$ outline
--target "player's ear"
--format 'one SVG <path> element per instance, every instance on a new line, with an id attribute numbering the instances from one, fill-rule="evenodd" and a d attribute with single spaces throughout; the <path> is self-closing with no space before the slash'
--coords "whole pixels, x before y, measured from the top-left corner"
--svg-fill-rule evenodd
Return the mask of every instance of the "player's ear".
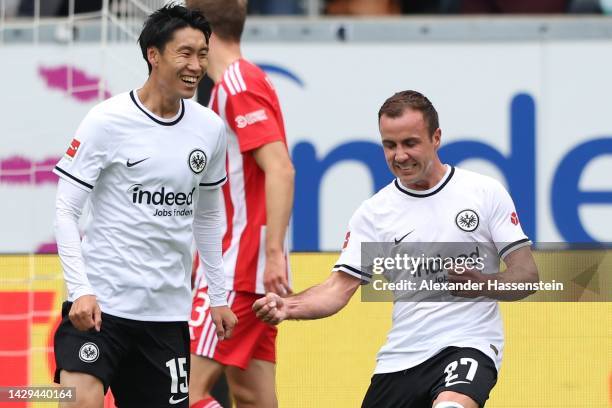
<path id="1" fill-rule="evenodd" d="M 149 63 L 150 63 L 152 67 L 156 67 L 159 63 L 160 54 L 158 49 L 155 47 L 149 47 L 147 50 L 147 59 Z"/>
<path id="2" fill-rule="evenodd" d="M 441 133 L 442 133 L 440 128 L 437 128 L 433 135 L 432 136 L 432 141 L 434 145 L 434 148 L 437 149 L 440 147 L 441 139 Z"/>

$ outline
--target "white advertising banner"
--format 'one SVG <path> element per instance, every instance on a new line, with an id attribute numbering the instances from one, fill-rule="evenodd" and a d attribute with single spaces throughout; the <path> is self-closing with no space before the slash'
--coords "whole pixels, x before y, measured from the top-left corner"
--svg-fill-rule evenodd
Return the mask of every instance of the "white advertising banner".
<path id="1" fill-rule="evenodd" d="M 576 243 L 612 240 L 612 120 L 610 99 L 612 92 L 612 41 L 548 42 L 441 42 L 394 44 L 373 43 L 351 44 L 302 43 L 246 44 L 244 55 L 267 71 L 279 93 L 284 113 L 290 149 L 296 168 L 296 196 L 291 237 L 293 251 L 338 250 L 342 244 L 348 220 L 359 204 L 391 180 L 379 143 L 377 112 L 384 100 L 399 90 L 416 89 L 427 95 L 438 109 L 443 137 L 440 154 L 445 162 L 488 174 L 504 182 L 514 198 L 524 230 L 536 242 L 562 241 Z M 136 45 L 70 47 L 22 45 L 0 47 L 0 59 L 13 62 L 0 64 L 2 121 L 0 151 L 0 252 L 44 252 L 54 250 L 52 223 L 56 177 L 49 171 L 65 151 L 80 120 L 100 98 L 139 87 L 146 77 L 146 66 Z"/>

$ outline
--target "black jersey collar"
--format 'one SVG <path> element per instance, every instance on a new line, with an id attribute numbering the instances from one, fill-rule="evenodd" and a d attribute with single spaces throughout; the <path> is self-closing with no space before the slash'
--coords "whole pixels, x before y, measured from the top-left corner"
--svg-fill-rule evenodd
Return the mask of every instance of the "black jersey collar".
<path id="1" fill-rule="evenodd" d="M 397 178 L 393 181 L 396 187 L 400 192 L 413 197 L 422 198 L 431 196 L 439 192 L 446 186 L 453 176 L 455 171 L 454 167 L 449 165 L 450 169 L 445 174 L 441 180 L 439 181 L 437 185 L 430 189 L 421 191 L 419 190 L 410 189 L 402 185 Z"/>
<path id="2" fill-rule="evenodd" d="M 179 113 L 173 118 L 169 120 L 165 120 L 154 115 L 145 108 L 142 104 L 138 98 L 135 90 L 130 91 L 130 96 L 134 104 L 147 116 L 152 120 L 157 123 L 164 126 L 171 126 L 177 124 L 181 120 L 184 115 L 185 109 L 184 102 L 181 98 L 180 103 Z"/>

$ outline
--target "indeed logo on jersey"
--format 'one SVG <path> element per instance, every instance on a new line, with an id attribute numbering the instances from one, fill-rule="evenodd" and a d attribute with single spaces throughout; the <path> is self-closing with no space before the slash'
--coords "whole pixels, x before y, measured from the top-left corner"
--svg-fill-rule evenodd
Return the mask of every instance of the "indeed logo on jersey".
<path id="1" fill-rule="evenodd" d="M 247 126 L 260 121 L 264 121 L 268 119 L 265 109 L 261 109 L 242 115 L 236 116 L 235 120 L 237 128 L 244 128 Z"/>
<path id="2" fill-rule="evenodd" d="M 195 191 L 195 187 L 188 193 L 180 192 L 176 193 L 171 191 L 167 191 L 163 185 L 159 191 L 149 191 L 143 188 L 143 184 L 134 184 L 128 188 L 128 193 L 131 193 L 133 204 L 139 204 L 173 206 L 173 205 L 182 206 L 186 205 L 191 206 L 193 202 L 193 195 Z M 156 208 L 154 215 L 157 216 L 190 216 L 194 212 L 190 209 L 175 209 L 171 210 L 165 209 L 160 210 Z"/>

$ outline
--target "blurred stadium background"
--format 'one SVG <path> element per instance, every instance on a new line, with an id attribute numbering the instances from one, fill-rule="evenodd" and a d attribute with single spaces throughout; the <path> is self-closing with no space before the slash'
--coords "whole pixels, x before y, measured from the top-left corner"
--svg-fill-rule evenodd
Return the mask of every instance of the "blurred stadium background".
<path id="1" fill-rule="evenodd" d="M 612 5 L 606 0 L 457 1 L 293 0 L 252 0 L 244 38 L 245 56 L 267 70 L 281 97 L 292 156 L 297 170 L 295 209 L 291 234 L 293 277 L 297 291 L 323 280 L 336 259 L 349 216 L 359 203 L 390 180 L 379 146 L 376 113 L 384 99 L 399 89 L 417 89 L 429 96 L 441 115 L 444 160 L 497 177 L 507 186 L 515 199 L 525 232 L 543 249 L 551 242 L 596 245 L 612 241 L 612 103 L 612 16 Z M 51 172 L 84 114 L 101 99 L 141 85 L 147 73 L 135 41 L 145 14 L 163 4 L 164 0 L 0 0 L 0 105 L 2 112 L 0 159 L 0 386 L 49 385 L 53 373 L 52 336 L 65 293 L 52 232 L 55 177 Z M 574 250 L 537 251 L 539 267 L 553 277 L 557 267 L 578 257 L 590 273 L 576 277 L 588 302 L 502 304 L 507 339 L 504 362 L 489 404 L 493 408 L 554 407 L 595 408 L 612 406 L 612 311 L 610 300 L 610 262 L 601 262 L 601 256 Z M 279 335 L 278 388 L 281 407 L 359 407 L 390 321 L 390 303 L 363 303 L 357 295 L 340 315 L 321 321 L 284 323 Z M 27 404 L 0 402 L 0 407 L 22 408 Z"/>

